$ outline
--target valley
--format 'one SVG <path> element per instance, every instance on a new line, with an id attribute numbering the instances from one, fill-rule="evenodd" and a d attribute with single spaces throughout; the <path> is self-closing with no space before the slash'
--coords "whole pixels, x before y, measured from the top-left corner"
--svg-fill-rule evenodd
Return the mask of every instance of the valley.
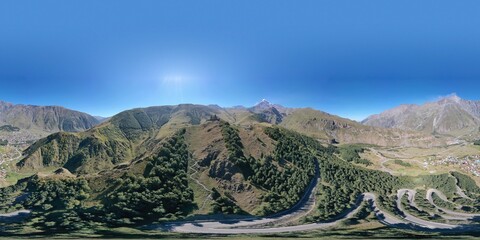
<path id="1" fill-rule="evenodd" d="M 385 171 L 395 175 L 417 176 L 421 174 L 435 174 L 448 172 L 454 170 L 466 173 L 479 183 L 480 160 L 480 147 L 471 143 L 463 143 L 444 146 L 428 148 L 408 147 L 373 147 L 361 156 L 367 159 L 374 164 L 369 168 Z"/>
<path id="2" fill-rule="evenodd" d="M 0 190 L 0 225 L 6 235 L 22 232 L 21 236 L 33 236 L 39 233 L 61 235 L 68 231 L 89 236 L 107 229 L 125 228 L 143 236 L 153 234 L 217 234 L 221 235 L 240 234 L 258 235 L 271 234 L 335 232 L 341 229 L 368 229 L 385 227 L 406 234 L 419 233 L 434 236 L 438 234 L 459 234 L 474 235 L 479 231 L 480 193 L 477 163 L 480 147 L 467 140 L 452 136 L 437 136 L 405 130 L 391 130 L 364 126 L 352 121 L 310 109 L 290 109 L 264 101 L 251 108 L 225 108 L 197 105 L 162 106 L 127 110 L 85 131 L 52 133 L 29 144 L 20 137 L 10 137 L 7 145 L 1 147 L 3 186 Z M 10 134 L 27 132 L 22 128 Z"/>

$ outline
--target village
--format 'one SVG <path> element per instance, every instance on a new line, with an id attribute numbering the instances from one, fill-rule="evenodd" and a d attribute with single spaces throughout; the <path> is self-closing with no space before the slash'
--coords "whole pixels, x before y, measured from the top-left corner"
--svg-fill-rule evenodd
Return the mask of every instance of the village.
<path id="1" fill-rule="evenodd" d="M 9 164 L 13 164 L 11 162 L 20 158 L 24 149 L 25 149 L 32 143 L 40 137 L 27 131 L 21 131 L 9 132 L 0 132 L 0 140 L 4 143 L 0 147 L 0 180 L 6 179 L 8 168 L 9 170 Z"/>
<path id="2" fill-rule="evenodd" d="M 9 145 L 16 145 L 20 147 L 26 147 L 35 141 L 41 138 L 42 136 L 31 132 L 26 130 L 19 130 L 21 131 L 9 132 L 0 131 L 0 140 L 5 140 L 7 141 Z"/>
<path id="3" fill-rule="evenodd" d="M 480 155 L 468 155 L 463 157 L 451 156 L 450 155 L 446 157 L 441 159 L 437 159 L 434 157 L 429 157 L 428 159 L 424 160 L 424 167 L 426 168 L 429 166 L 438 166 L 442 165 L 449 166 L 453 165 L 458 166 L 463 170 L 466 172 L 473 174 L 475 176 L 479 177 L 480 175 Z"/>
<path id="4" fill-rule="evenodd" d="M 0 180 L 5 179 L 5 178 L 7 174 L 7 169 L 10 162 L 20 158 L 21 156 L 21 151 L 16 147 L 9 145 L 5 146 L 0 146 Z"/>

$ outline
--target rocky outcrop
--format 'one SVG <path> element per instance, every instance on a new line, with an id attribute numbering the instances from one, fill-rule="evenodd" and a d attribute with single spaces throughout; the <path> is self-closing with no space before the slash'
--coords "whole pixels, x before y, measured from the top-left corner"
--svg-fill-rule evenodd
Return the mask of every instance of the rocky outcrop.
<path id="1" fill-rule="evenodd" d="M 213 178 L 217 178 L 227 180 L 231 180 L 233 176 L 237 173 L 240 173 L 240 170 L 235 165 L 235 164 L 227 160 L 216 160 L 210 165 L 209 172 L 209 176 Z"/>

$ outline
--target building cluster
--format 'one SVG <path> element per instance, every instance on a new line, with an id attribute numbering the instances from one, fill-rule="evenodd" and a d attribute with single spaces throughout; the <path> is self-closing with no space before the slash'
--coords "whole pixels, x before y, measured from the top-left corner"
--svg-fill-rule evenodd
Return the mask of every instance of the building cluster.
<path id="1" fill-rule="evenodd" d="M 7 174 L 7 170 L 6 170 L 3 162 L 1 160 L 0 163 L 0 180 L 1 180 L 5 179 Z"/>
<path id="2" fill-rule="evenodd" d="M 444 158 L 440 159 L 433 158 L 431 157 L 425 160 L 424 163 L 424 167 L 430 166 L 447 165 L 447 166 L 454 165 L 458 166 L 463 170 L 467 172 L 471 173 L 476 176 L 480 176 L 480 155 L 471 155 L 463 157 L 449 156 L 448 156 Z"/>
<path id="3" fill-rule="evenodd" d="M 1 146 L 0 157 L 0 180 L 5 179 L 5 178 L 7 174 L 7 169 L 9 162 L 20 158 L 21 156 L 21 151 L 16 147 L 10 145 L 8 146 Z"/>
<path id="4" fill-rule="evenodd" d="M 19 131 L 17 132 L 0 132 L 0 139 L 5 140 L 7 140 L 9 144 L 14 145 L 26 145 L 30 144 L 36 140 L 37 140 L 41 137 L 39 135 L 33 134 L 27 131 Z"/>
<path id="5" fill-rule="evenodd" d="M 0 180 L 5 179 L 7 174 L 8 164 L 13 164 L 9 162 L 16 160 L 20 158 L 22 153 L 21 152 L 28 147 L 34 142 L 42 137 L 42 135 L 29 132 L 30 131 L 19 130 L 21 131 L 8 132 L 0 131 L 0 140 L 7 140 L 8 144 L 5 146 L 0 146 L 0 163 Z"/>

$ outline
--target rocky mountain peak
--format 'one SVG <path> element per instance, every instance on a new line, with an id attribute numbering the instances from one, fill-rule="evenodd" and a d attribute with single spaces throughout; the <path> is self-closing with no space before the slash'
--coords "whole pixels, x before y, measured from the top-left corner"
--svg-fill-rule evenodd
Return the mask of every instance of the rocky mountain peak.
<path id="1" fill-rule="evenodd" d="M 386 111 L 382 113 L 370 116 L 362 122 L 363 124 L 376 127 L 395 128 L 406 130 L 420 131 L 431 134 L 439 134 L 455 136 L 474 135 L 480 134 L 480 101 L 464 100 L 454 93 L 440 98 L 436 101 L 432 102 L 428 102 L 422 105 L 414 106 L 409 108 L 400 106 Z"/>
<path id="2" fill-rule="evenodd" d="M 459 103 L 463 100 L 455 93 L 451 93 L 453 94 L 450 94 L 444 97 L 440 98 L 441 99 L 437 102 L 444 103 Z"/>
<path id="3" fill-rule="evenodd" d="M 267 100 L 265 99 L 263 99 L 253 107 L 257 108 L 261 108 L 263 109 L 273 107 L 273 105 Z"/>

